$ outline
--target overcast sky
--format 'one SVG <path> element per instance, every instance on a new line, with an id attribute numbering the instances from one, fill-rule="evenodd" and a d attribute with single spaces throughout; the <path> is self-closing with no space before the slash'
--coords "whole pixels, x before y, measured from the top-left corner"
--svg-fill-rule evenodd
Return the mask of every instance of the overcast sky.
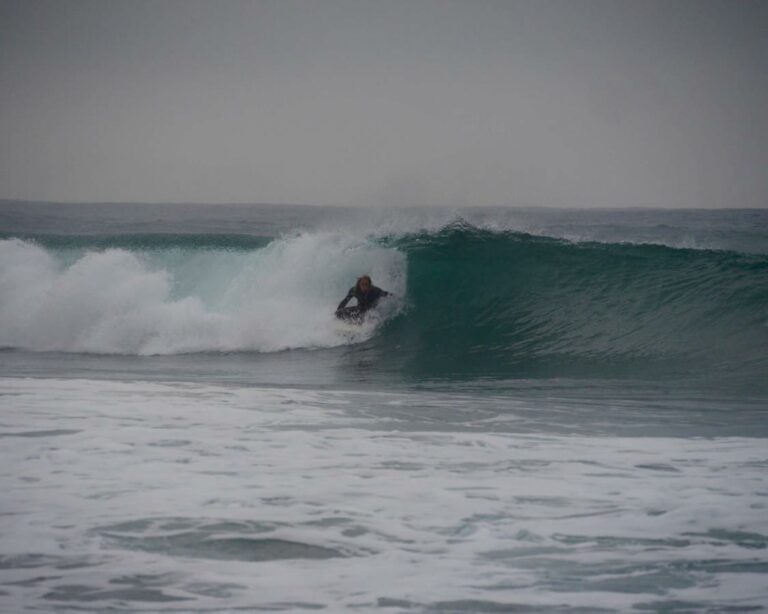
<path id="1" fill-rule="evenodd" d="M 766 207 L 768 197 L 768 1 L 634 1 L 343 0 L 211 1 L 179 0 L 0 0 L 0 197 L 70 201 L 229 202 L 388 205 L 430 204 L 484 205 Z"/>

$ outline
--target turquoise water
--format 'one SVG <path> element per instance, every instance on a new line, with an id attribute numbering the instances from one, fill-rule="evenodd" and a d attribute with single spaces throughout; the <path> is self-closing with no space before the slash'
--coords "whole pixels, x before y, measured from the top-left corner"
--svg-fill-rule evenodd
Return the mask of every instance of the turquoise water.
<path id="1" fill-rule="evenodd" d="M 768 453 L 768 214 L 762 211 L 435 209 L 376 210 L 308 207 L 54 205 L 4 202 L 0 207 L 0 396 L 4 504 L 0 524 L 0 600 L 9 610 L 218 611 L 232 609 L 438 611 L 734 611 L 766 608 Z M 361 273 L 394 294 L 360 330 L 338 325 L 332 310 Z"/>

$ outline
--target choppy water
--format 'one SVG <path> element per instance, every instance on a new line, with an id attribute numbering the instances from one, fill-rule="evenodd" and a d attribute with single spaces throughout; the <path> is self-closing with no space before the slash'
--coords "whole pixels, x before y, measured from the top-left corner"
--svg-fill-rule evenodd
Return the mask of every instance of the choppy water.
<path id="1" fill-rule="evenodd" d="M 318 208 L 38 205 L 5 202 L 0 207 L 0 507 L 0 605 L 3 611 L 224 611 L 228 610 L 539 611 L 757 611 L 768 608 L 768 214 L 758 211 L 355 210 Z M 357 275 L 365 273 L 394 294 L 377 317 L 356 333 L 337 326 L 331 312 Z"/>

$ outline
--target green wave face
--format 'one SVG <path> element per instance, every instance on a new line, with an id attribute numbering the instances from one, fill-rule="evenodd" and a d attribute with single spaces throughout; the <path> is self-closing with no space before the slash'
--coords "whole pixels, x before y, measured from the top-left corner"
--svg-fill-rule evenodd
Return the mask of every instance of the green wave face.
<path id="1" fill-rule="evenodd" d="M 617 376 L 673 372 L 694 373 L 700 369 L 767 374 L 768 322 L 768 257 L 761 255 L 674 249 L 662 246 L 589 243 L 577 244 L 513 233 L 493 233 L 467 228 L 452 228 L 435 235 L 416 235 L 396 242 L 408 254 L 407 313 L 387 326 L 381 341 L 391 353 L 402 358 L 402 368 L 417 376 L 442 377 L 462 374 L 477 376 Z"/>

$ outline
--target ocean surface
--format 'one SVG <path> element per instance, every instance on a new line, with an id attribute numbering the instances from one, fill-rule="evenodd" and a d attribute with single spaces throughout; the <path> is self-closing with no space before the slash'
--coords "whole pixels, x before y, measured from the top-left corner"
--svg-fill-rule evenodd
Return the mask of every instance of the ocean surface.
<path id="1" fill-rule="evenodd" d="M 70 612 L 380 611 L 391 612 L 768 612 L 768 210 L 573 210 L 493 208 L 358 208 L 294 206 L 55 204 L 1 201 L 0 223 L 0 612 Z M 359 329 L 334 319 L 334 308 L 362 273 L 392 294 Z"/>

